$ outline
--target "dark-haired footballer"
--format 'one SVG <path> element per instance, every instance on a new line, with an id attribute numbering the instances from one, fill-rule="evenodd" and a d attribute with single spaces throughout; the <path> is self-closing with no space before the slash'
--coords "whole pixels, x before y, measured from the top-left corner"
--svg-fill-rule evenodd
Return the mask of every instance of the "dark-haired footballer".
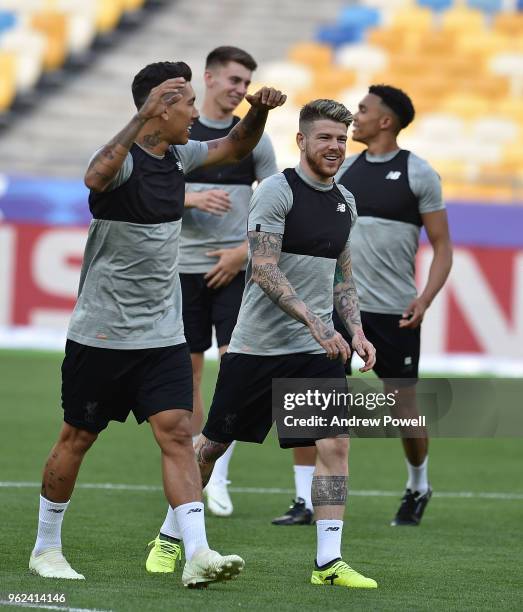
<path id="1" fill-rule="evenodd" d="M 352 247 L 355 280 L 360 298 L 362 322 L 367 336 L 376 348 L 375 372 L 384 381 L 385 393 L 398 389 L 397 416 L 417 416 L 416 387 L 420 349 L 420 328 L 425 312 L 446 281 L 452 265 L 452 249 L 439 176 L 427 162 L 411 152 L 400 148 L 397 141 L 398 133 L 413 121 L 415 112 L 412 102 L 406 93 L 390 85 L 371 85 L 368 93 L 361 101 L 354 119 L 353 140 L 367 144 L 366 151 L 347 158 L 336 175 L 336 181 L 354 193 L 359 219 L 353 234 Z M 425 430 L 424 435 L 414 438 L 402 437 L 408 474 L 405 492 L 400 507 L 391 523 L 395 526 L 418 526 L 432 492 L 428 478 L 428 438 Z M 311 524 L 313 519 L 310 495 L 312 473 L 315 458 L 313 449 L 298 449 L 294 452 L 296 492 L 296 499 L 284 515 L 273 520 L 274 525 Z M 433 257 L 427 282 L 422 292 L 418 295 L 415 282 L 415 263 L 420 231 L 424 227 L 433 250 Z M 348 339 L 344 325 L 334 312 L 335 328 Z"/>
<path id="2" fill-rule="evenodd" d="M 137 111 L 128 124 L 91 158 L 85 177 L 92 219 L 85 250 L 78 297 L 68 330 L 65 357 L 62 367 L 62 404 L 65 422 L 44 468 L 36 542 L 29 561 L 30 571 L 46 578 L 83 579 L 62 556 L 61 527 L 84 455 L 111 420 L 124 422 L 131 410 L 139 423 L 148 420 L 161 451 L 164 488 L 168 503 L 175 509 L 185 547 L 186 562 L 182 578 L 184 586 L 196 586 L 233 577 L 241 571 L 245 562 L 236 555 L 222 556 L 209 548 L 206 537 L 200 478 L 193 451 L 191 434 L 192 376 L 190 357 L 183 331 L 180 286 L 178 276 L 178 245 L 185 194 L 184 174 L 200 166 L 234 162 L 249 154 L 263 133 L 268 111 L 284 103 L 283 93 L 267 87 L 247 98 L 252 108 L 226 137 L 208 142 L 189 141 L 190 126 L 198 116 L 189 66 L 182 62 L 160 62 L 146 66 L 134 77 L 132 92 Z"/>
<path id="3" fill-rule="evenodd" d="M 360 319 L 358 299 L 352 274 L 350 238 L 356 215 L 353 195 L 332 180 L 345 157 L 347 130 L 353 118 L 345 106 L 332 100 L 314 100 L 301 109 L 297 139 L 300 155 L 299 165 L 267 178 L 254 192 L 250 205 L 248 221 L 249 258 L 246 274 L 246 283 L 237 323 L 227 351 L 222 358 L 214 396 L 205 427 L 195 446 L 203 483 L 208 481 L 216 461 L 234 440 L 262 443 L 272 426 L 272 379 L 277 378 L 316 378 L 338 379 L 346 387 L 344 365 L 351 352 L 350 346 L 332 326 L 332 305 L 334 300 L 345 324 L 351 331 L 353 348 L 365 362 L 363 370 L 372 369 L 375 359 L 374 348 L 364 335 Z M 328 435 L 319 438 L 311 432 L 310 438 L 292 439 L 279 436 L 281 447 L 312 446 L 317 449 L 316 471 L 312 483 L 312 497 L 316 512 L 317 537 L 316 560 L 310 581 L 314 584 L 359 588 L 377 588 L 377 582 L 354 571 L 342 558 L 341 543 L 347 492 L 349 440 L 347 435 Z M 334 274 L 337 263 L 342 271 L 334 286 Z"/>
<path id="4" fill-rule="evenodd" d="M 242 160 L 233 164 L 197 168 L 186 175 L 185 211 L 180 236 L 179 267 L 182 296 L 182 311 L 185 335 L 191 355 L 193 375 L 193 398 L 192 433 L 195 440 L 201 432 L 204 411 L 201 387 L 204 368 L 204 352 L 212 346 L 213 329 L 220 357 L 226 351 L 237 319 L 245 283 L 245 269 L 247 261 L 247 216 L 254 182 L 259 182 L 278 171 L 274 151 L 269 137 L 265 132 L 253 151 Z M 205 90 L 199 117 L 193 122 L 190 139 L 202 141 L 214 140 L 226 136 L 241 119 L 233 113 L 245 97 L 257 64 L 248 52 L 234 46 L 222 46 L 214 49 L 207 55 L 204 76 Z M 180 535 L 175 511 L 169 507 L 158 535 L 150 544 L 151 548 L 146 560 L 146 571 L 153 573 L 169 573 L 175 570 L 177 560 L 181 558 Z M 208 512 L 225 518 L 233 513 L 233 505 L 228 489 L 228 468 L 234 448 L 233 443 L 217 462 L 211 479 L 204 490 Z"/>

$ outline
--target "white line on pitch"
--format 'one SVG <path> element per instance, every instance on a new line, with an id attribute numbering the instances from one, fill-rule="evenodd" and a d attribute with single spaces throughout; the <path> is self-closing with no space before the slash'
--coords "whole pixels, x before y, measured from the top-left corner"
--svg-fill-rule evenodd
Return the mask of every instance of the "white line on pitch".
<path id="1" fill-rule="evenodd" d="M 443 492 L 435 491 L 434 497 L 454 499 L 479 499 L 512 500 L 523 500 L 523 493 L 487 492 L 469 492 L 465 491 L 447 492 Z M 162 487 L 155 485 L 151 485 L 104 483 L 78 483 L 75 488 L 78 489 L 91 489 L 106 490 L 139 491 L 152 492 L 163 491 Z M 286 488 L 230 487 L 229 491 L 233 493 L 270 494 L 295 494 L 294 489 Z M 362 497 L 398 497 L 400 493 L 396 491 L 372 490 L 350 490 L 350 495 Z M 0 481 L 0 488 L 36 488 L 40 487 L 40 483 L 32 482 Z"/>
<path id="2" fill-rule="evenodd" d="M 8 606 L 24 608 L 31 608 L 53 610 L 59 610 L 67 612 L 112 612 L 109 610 L 103 610 L 86 608 L 82 608 L 59 606 L 44 604 L 33 603 L 23 602 L 11 602 L 7 600 L 0 600 L 0 605 L 4 606 Z"/>

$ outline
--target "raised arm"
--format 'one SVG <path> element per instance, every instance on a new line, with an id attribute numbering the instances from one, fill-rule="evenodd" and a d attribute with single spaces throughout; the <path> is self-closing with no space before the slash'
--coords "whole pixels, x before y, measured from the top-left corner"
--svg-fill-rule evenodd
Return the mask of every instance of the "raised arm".
<path id="1" fill-rule="evenodd" d="M 342 321 L 349 332 L 352 336 L 352 347 L 363 360 L 366 364 L 359 370 L 363 372 L 370 370 L 374 365 L 376 360 L 374 347 L 365 337 L 361 321 L 359 301 L 352 271 L 352 263 L 349 243 L 348 242 L 337 261 L 337 264 L 333 291 L 334 297 L 334 305 Z"/>
<path id="2" fill-rule="evenodd" d="M 179 101 L 182 97 L 182 92 L 185 85 L 185 78 L 173 78 L 165 81 L 158 86 L 152 89 L 144 104 L 125 127 L 113 138 L 94 156 L 89 165 L 84 178 L 85 185 L 94 192 L 102 192 L 108 187 L 122 166 L 136 137 L 147 121 L 154 117 L 161 115 L 167 107 Z"/>
<path id="3" fill-rule="evenodd" d="M 264 87 L 252 95 L 248 95 L 244 98 L 250 103 L 251 107 L 245 116 L 224 138 L 208 141 L 208 147 L 209 151 L 207 159 L 204 165 L 212 165 L 232 163 L 239 161 L 252 151 L 262 136 L 269 111 L 284 104 L 287 96 L 272 88 Z"/>
<path id="4" fill-rule="evenodd" d="M 340 357 L 345 361 L 350 357 L 350 349 L 340 334 L 331 327 L 327 326 L 318 316 L 314 314 L 298 296 L 287 278 L 278 265 L 281 253 L 283 235 L 274 233 L 249 231 L 248 236 L 252 261 L 252 278 L 275 304 L 291 317 L 307 326 L 314 339 L 325 349 L 329 358 L 334 359 Z"/>

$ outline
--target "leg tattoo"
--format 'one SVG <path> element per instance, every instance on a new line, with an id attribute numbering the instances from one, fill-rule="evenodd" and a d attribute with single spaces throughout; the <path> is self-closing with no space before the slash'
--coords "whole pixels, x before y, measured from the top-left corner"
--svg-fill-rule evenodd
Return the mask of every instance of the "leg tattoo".
<path id="1" fill-rule="evenodd" d="M 203 442 L 197 444 L 196 450 L 196 457 L 202 478 L 202 487 L 206 486 L 210 478 L 214 464 L 218 458 L 222 456 L 230 445 L 230 443 L 225 443 L 215 442 L 204 438 Z"/>
<path id="2" fill-rule="evenodd" d="M 348 476 L 314 476 L 312 482 L 311 494 L 313 507 L 321 506 L 345 505 L 347 496 L 347 486 Z"/>

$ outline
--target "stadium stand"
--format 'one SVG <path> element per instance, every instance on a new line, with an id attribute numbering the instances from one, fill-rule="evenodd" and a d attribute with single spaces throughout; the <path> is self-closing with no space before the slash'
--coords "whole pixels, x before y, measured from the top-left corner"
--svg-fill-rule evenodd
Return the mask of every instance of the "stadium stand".
<path id="1" fill-rule="evenodd" d="M 0 52 L 17 54 L 16 97 L 12 94 L 13 82 L 7 71 L 0 78 L 0 116 L 4 110 L 6 127 L 0 135 L 0 158 L 2 173 L 45 176 L 82 177 L 88 159 L 96 147 L 107 138 L 108 130 L 113 131 L 115 117 L 128 115 L 132 110 L 127 93 L 133 76 L 145 63 L 166 59 L 183 59 L 191 65 L 196 75 L 202 74 L 204 57 L 209 48 L 223 44 L 233 44 L 249 49 L 261 64 L 284 57 L 290 47 L 302 40 L 312 40 L 317 23 L 334 21 L 346 3 L 342 0 L 328 0 L 310 5 L 306 11 L 296 11 L 296 4 L 270 0 L 247 8 L 244 0 L 147 0 L 3 0 L 0 4 L 7 17 L 0 17 Z M 48 52 L 46 33 L 28 27 L 26 17 L 36 9 L 63 14 L 67 25 L 65 63 L 57 70 L 44 71 L 44 58 Z M 77 58 L 90 60 L 89 51 L 94 43 L 97 50 L 94 61 L 80 73 L 76 69 Z M 59 89 L 34 87 L 42 82 L 42 77 L 60 85 Z M 57 60 L 60 33 L 52 33 L 57 37 L 52 59 Z M 27 104 L 17 105 L 31 98 L 36 103 L 28 113 Z M 300 62 L 297 67 L 302 75 L 311 71 Z M 126 35 L 121 35 L 127 24 L 136 26 Z M 295 130 L 294 115 L 286 130 Z M 200 87 L 200 79 L 195 79 L 195 86 Z M 146 10 L 152 6 L 158 10 Z"/>
<path id="2" fill-rule="evenodd" d="M 432 0 L 382 2 L 378 0 L 368 0 L 359 5 L 347 6 L 341 10 L 335 23 L 318 27 L 314 42 L 302 42 L 289 50 L 287 67 L 293 75 L 299 74 L 299 63 L 313 71 L 313 87 L 308 83 L 301 88 L 298 78 L 290 78 L 291 102 L 297 104 L 312 96 L 340 98 L 353 110 L 369 82 L 388 82 L 404 88 L 414 100 L 419 119 L 406 131 L 402 141 L 403 146 L 414 149 L 433 163 L 443 176 L 447 198 L 484 201 L 521 202 L 523 198 L 521 175 L 523 158 L 523 12 L 518 12 L 516 3 L 481 0 L 458 1 Z M 271 134 L 283 148 L 286 142 L 290 149 L 280 155 L 289 160 L 293 151 L 291 141 L 277 129 Z M 263 74 L 271 74 L 272 66 L 267 66 Z M 279 71 L 285 70 L 279 61 Z"/>
<path id="3" fill-rule="evenodd" d="M 14 97 L 9 98 L 9 104 L 4 103 L 0 108 L 0 112 L 8 110 L 11 106 L 15 106 L 18 99 L 36 88 L 40 80 L 50 73 L 59 76 L 59 72 L 68 62 L 76 66 L 95 42 L 114 31 L 124 20 L 139 12 L 146 4 L 146 0 L 3 0 L 0 15 L 0 49 L 13 55 L 15 68 Z"/>
<path id="4" fill-rule="evenodd" d="M 146 21 L 139 17 L 150 3 L 143 0 L 3 0 L 0 17 L 0 115 L 18 107 L 16 102 L 34 98 L 37 85 L 67 66 L 90 61 L 89 50 L 101 40 L 109 41 L 123 22 L 141 26 L 115 47 L 106 47 L 82 78 L 65 84 L 61 92 L 3 135 L 0 156 L 5 159 L 4 171 L 44 174 L 58 170 L 65 176 L 79 176 L 91 151 L 104 139 L 101 134 L 117 112 L 131 112 L 119 92 L 126 88 L 133 73 L 145 62 L 169 56 L 185 57 L 198 73 L 202 63 L 201 40 L 208 46 L 229 42 L 252 49 L 261 64 L 255 80 L 284 88 L 290 95 L 288 105 L 271 118 L 268 129 L 275 142 L 281 167 L 295 160 L 294 137 L 296 108 L 314 97 L 340 98 L 353 110 L 370 82 L 388 82 L 404 88 L 413 98 L 419 118 L 405 133 L 402 146 L 414 148 L 432 162 L 443 176 L 447 198 L 513 201 L 523 200 L 521 177 L 523 162 L 523 14 L 514 0 L 365 0 L 356 4 L 335 0 L 311 4 L 307 11 L 298 12 L 275 0 L 250 8 L 248 17 L 240 0 L 226 0 L 219 5 L 207 1 L 205 12 L 198 11 L 190 0 L 164 1 L 157 16 Z M 34 152 L 19 151 L 16 142 L 30 134 L 35 142 Z M 68 149 L 66 156 L 54 152 L 45 138 L 51 127 L 59 150 Z M 221 14 L 233 15 L 228 21 L 217 32 L 216 23 Z M 68 141 L 70 133 L 78 133 L 78 141 L 72 153 Z M 197 34 L 182 25 L 198 23 Z M 252 28 L 253 12 L 260 27 Z M 76 125 L 81 117 L 89 129 Z"/>

